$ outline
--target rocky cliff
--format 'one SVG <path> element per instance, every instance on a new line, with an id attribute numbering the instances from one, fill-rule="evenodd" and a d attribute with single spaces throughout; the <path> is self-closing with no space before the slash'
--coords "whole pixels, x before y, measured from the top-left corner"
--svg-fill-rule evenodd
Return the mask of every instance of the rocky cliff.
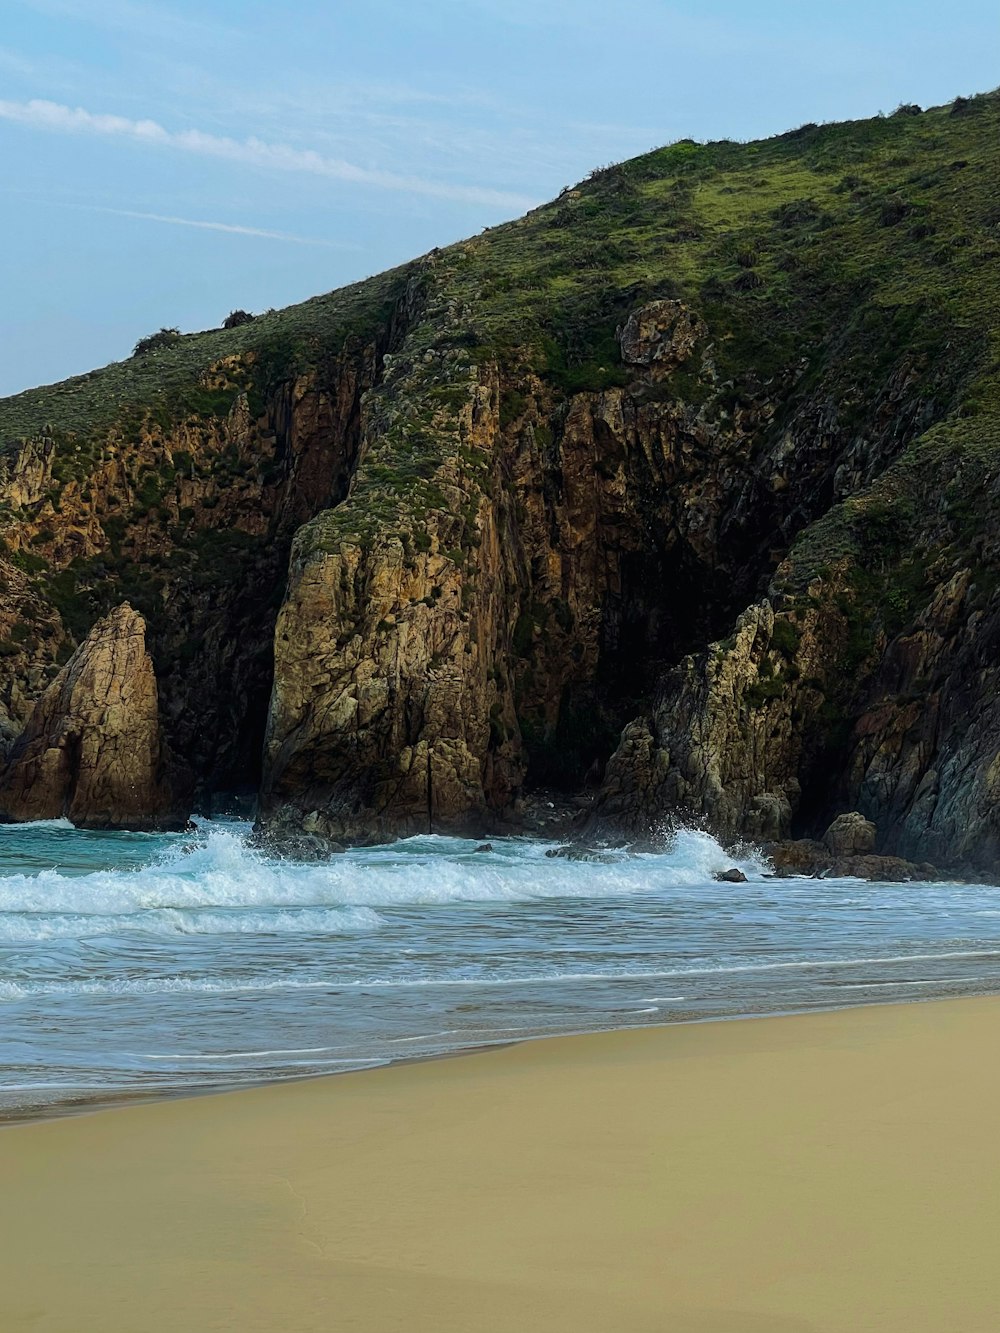
<path id="1" fill-rule="evenodd" d="M 680 143 L 600 173 L 529 216 L 359 286 L 0 404 L 2 558 L 0 730 L 12 746 L 63 659 L 110 606 L 129 596 L 147 618 L 171 788 L 205 807 L 239 788 L 258 791 L 262 835 L 329 845 L 415 832 L 516 827 L 533 786 L 591 793 L 590 829 L 645 838 L 681 818 L 705 819 L 728 840 L 818 836 L 837 812 L 855 809 L 878 826 L 877 852 L 992 870 L 999 856 L 993 794 L 1000 766 L 994 671 L 1000 567 L 993 503 L 1000 467 L 1000 359 L 994 319 L 1000 296 L 1000 103 L 994 94 L 923 113 L 800 130 L 756 145 Z"/>

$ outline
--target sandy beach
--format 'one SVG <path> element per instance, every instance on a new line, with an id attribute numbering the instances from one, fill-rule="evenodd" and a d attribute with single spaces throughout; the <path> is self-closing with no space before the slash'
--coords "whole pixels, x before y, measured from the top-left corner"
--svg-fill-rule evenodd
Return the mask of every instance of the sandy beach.
<path id="1" fill-rule="evenodd" d="M 848 1333 L 992 1333 L 1000 1324 L 1000 1175 L 995 1114 L 1000 1098 L 1000 1001 L 982 998 L 547 1040 L 451 1059 L 228 1094 L 130 1107 L 0 1129 L 0 1327 L 6 1333 L 331 1332 L 484 1333 Z"/>

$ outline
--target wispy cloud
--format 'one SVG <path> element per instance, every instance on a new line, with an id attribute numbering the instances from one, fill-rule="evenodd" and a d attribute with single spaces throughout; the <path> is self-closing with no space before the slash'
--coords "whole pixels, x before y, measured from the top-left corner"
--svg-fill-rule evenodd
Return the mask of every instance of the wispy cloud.
<path id="1" fill-rule="evenodd" d="M 535 201 L 517 194 L 471 185 L 449 183 L 361 167 L 342 159 L 325 156 L 313 150 L 267 142 L 255 137 L 240 140 L 192 129 L 171 131 L 152 119 L 137 120 L 36 99 L 25 102 L 0 100 L 0 119 L 57 132 L 91 134 L 121 139 L 153 148 L 167 148 L 255 167 L 323 177 L 357 185 L 517 211 L 530 207 Z"/>
<path id="2" fill-rule="evenodd" d="M 180 44 L 195 39 L 202 42 L 209 40 L 216 44 L 232 42 L 246 36 L 244 31 L 212 20 L 181 15 L 174 10 L 152 4 L 147 0 L 136 3 L 131 0 L 18 0 L 22 7 L 61 21 L 77 22 L 115 32 L 127 33 L 142 39 Z"/>
<path id="3" fill-rule="evenodd" d="M 142 211 L 95 205 L 77 205 L 91 211 L 122 217 L 258 238 L 308 245 L 337 248 L 342 250 L 361 251 L 362 246 L 325 238 L 307 237 L 289 233 L 224 222 L 194 219 Z"/>

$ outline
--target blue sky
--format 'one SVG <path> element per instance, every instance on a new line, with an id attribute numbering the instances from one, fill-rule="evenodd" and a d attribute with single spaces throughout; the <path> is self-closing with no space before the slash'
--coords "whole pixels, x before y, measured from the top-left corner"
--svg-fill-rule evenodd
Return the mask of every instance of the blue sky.
<path id="1" fill-rule="evenodd" d="M 909 100 L 932 104 L 1000 83 L 1000 5 L 994 0 L 926 4 L 918 0 L 707 0 L 675 4 L 639 0 L 301 0 L 294 6 L 257 0 L 5 0 L 0 40 L 0 187 L 6 195 L 0 221 L 0 395 L 64 377 L 127 355 L 137 338 L 165 324 L 188 330 L 216 326 L 234 306 L 257 310 L 301 300 L 516 215 L 600 166 L 679 138 L 754 138 L 813 121 L 867 116 Z"/>

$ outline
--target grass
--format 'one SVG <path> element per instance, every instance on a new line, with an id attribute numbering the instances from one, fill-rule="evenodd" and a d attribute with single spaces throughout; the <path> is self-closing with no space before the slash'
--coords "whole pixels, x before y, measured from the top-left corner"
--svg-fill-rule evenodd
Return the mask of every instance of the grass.
<path id="1" fill-rule="evenodd" d="M 777 338 L 786 361 L 796 339 L 812 343 L 838 312 L 855 309 L 860 295 L 866 308 L 920 307 L 977 330 L 997 301 L 992 271 L 1000 254 L 1000 234 L 992 217 L 1000 191 L 996 145 L 1000 122 L 996 94 L 975 100 L 974 114 L 955 116 L 949 106 L 914 115 L 807 128 L 758 143 L 676 144 L 603 171 L 530 215 L 440 252 L 428 283 L 446 301 L 466 304 L 477 333 L 491 350 L 533 347 L 539 364 L 566 393 L 620 381 L 613 331 L 627 310 L 656 295 L 672 294 L 700 303 L 705 282 L 712 283 L 714 326 L 732 370 L 742 369 Z M 263 383 L 286 377 L 352 336 L 371 337 L 416 269 L 411 265 L 234 328 L 188 335 L 175 345 L 67 381 L 0 401 L 0 441 L 8 443 L 40 432 L 52 422 L 63 432 L 86 436 L 135 409 L 218 411 L 227 405 L 218 392 L 199 389 L 198 378 L 223 357 L 255 358 Z M 885 226 L 886 211 L 904 206 L 906 225 Z M 732 289 L 749 270 L 762 285 Z M 929 233 L 912 235 L 917 216 Z M 756 256 L 750 271 L 739 254 Z"/>

